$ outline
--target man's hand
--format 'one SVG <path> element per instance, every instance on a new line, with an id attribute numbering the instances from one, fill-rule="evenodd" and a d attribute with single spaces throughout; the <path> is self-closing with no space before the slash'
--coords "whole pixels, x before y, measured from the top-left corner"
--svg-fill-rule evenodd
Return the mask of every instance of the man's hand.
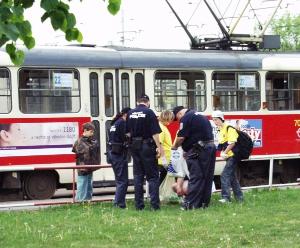
<path id="1" fill-rule="evenodd" d="M 164 151 L 161 145 L 158 145 L 160 146 L 156 148 L 156 158 L 160 158 L 160 157 L 164 156 Z"/>
<path id="2" fill-rule="evenodd" d="M 171 148 L 171 150 L 177 150 L 178 148 L 179 147 L 175 147 L 174 144 Z"/>
<path id="3" fill-rule="evenodd" d="M 228 154 L 223 151 L 220 153 L 220 155 L 225 161 L 228 157 Z"/>

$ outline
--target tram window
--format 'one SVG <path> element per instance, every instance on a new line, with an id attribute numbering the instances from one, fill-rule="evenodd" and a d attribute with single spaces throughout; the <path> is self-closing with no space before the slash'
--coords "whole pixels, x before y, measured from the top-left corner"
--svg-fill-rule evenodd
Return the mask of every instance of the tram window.
<path id="1" fill-rule="evenodd" d="M 114 102 L 113 83 L 113 77 L 112 73 L 105 73 L 104 76 L 104 94 L 105 94 L 104 98 L 105 112 L 106 116 L 111 117 L 114 115 Z"/>
<path id="2" fill-rule="evenodd" d="M 4 69 L 0 68 L 0 113 L 9 113 L 11 110 L 12 109 L 11 100 L 12 95 L 11 94 L 11 83 L 9 73 L 10 72 L 6 69 Z"/>
<path id="3" fill-rule="evenodd" d="M 129 77 L 128 73 L 122 73 L 121 80 L 121 92 L 122 104 L 122 108 L 128 107 L 130 106 L 130 102 L 129 85 Z"/>
<path id="4" fill-rule="evenodd" d="M 111 163 L 108 153 L 109 149 L 109 133 L 111 126 L 111 122 L 113 121 L 109 120 L 105 122 L 105 127 L 106 141 L 105 139 L 106 143 L 105 141 L 106 147 L 106 153 L 105 151 L 106 157 L 106 161 L 108 161 L 108 163 Z"/>
<path id="5" fill-rule="evenodd" d="M 99 116 L 99 100 L 98 81 L 98 77 L 97 73 L 93 72 L 91 73 L 90 74 L 90 102 L 91 112 L 91 116 L 95 117 Z"/>
<path id="6" fill-rule="evenodd" d="M 136 73 L 135 76 L 135 93 L 136 103 L 138 99 L 142 94 L 146 93 L 145 90 L 145 84 L 144 75 L 140 73 Z"/>
<path id="7" fill-rule="evenodd" d="M 259 110 L 260 106 L 260 95 L 259 74 L 256 72 L 214 72 L 212 78 L 212 84 L 213 105 L 215 109 L 219 109 L 223 111 L 254 111 Z"/>
<path id="8" fill-rule="evenodd" d="M 64 70 L 56 69 L 21 69 L 19 72 L 19 104 L 21 112 L 26 113 L 34 113 L 38 114 L 49 113 L 71 113 L 78 112 L 80 108 L 79 74 L 76 70 L 62 69 Z"/>
<path id="9" fill-rule="evenodd" d="M 179 105 L 185 106 L 189 108 L 194 108 L 200 111 L 204 111 L 206 107 L 206 91 L 205 76 L 203 72 L 191 71 L 157 71 L 155 75 L 154 89 L 155 99 L 155 108 L 157 111 L 161 111 L 165 109 L 171 109 Z"/>
<path id="10" fill-rule="evenodd" d="M 268 72 L 266 75 L 266 97 L 268 105 L 269 110 L 300 110 L 300 72 Z"/>
<path id="11" fill-rule="evenodd" d="M 92 123 L 93 123 L 95 127 L 95 131 L 93 137 L 95 139 L 99 142 L 97 143 L 100 144 L 100 124 L 98 120 L 93 120 Z M 96 155 L 98 155 L 97 158 L 98 164 L 100 164 L 101 158 L 101 153 L 99 149 L 99 153 Z"/>

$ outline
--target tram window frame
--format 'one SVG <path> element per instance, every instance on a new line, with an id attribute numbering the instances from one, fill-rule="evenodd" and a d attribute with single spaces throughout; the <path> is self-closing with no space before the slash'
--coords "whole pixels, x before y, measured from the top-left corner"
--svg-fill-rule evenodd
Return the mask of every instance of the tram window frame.
<path id="1" fill-rule="evenodd" d="M 269 112 L 270 111 L 283 111 L 296 110 L 300 110 L 300 71 L 268 71 L 265 76 L 266 80 L 266 99 Z M 295 81 L 296 78 L 299 78 L 298 82 Z M 298 89 L 294 84 L 297 83 Z M 270 78 L 271 74 L 274 77 Z"/>
<path id="2" fill-rule="evenodd" d="M 18 86 L 19 108 L 22 113 L 27 114 L 45 114 L 68 113 L 76 113 L 80 111 L 81 107 L 80 77 L 79 71 L 73 68 L 28 68 L 24 67 L 19 69 L 18 74 Z M 56 81 L 55 76 L 60 73 L 61 75 L 62 81 Z M 71 83 L 70 82 L 70 76 L 66 74 L 72 74 Z"/>
<path id="3" fill-rule="evenodd" d="M 261 104 L 261 94 L 260 96 L 261 85 L 260 74 L 256 71 L 214 71 L 212 74 L 212 90 L 213 108 L 226 112 L 233 111 L 231 112 L 242 111 L 259 111 Z M 256 79 L 253 82 L 253 77 Z M 221 81 L 224 84 L 220 84 Z"/>
<path id="4" fill-rule="evenodd" d="M 146 93 L 145 90 L 145 78 L 143 74 L 141 73 L 136 73 L 135 76 L 135 98 L 136 102 L 137 102 L 141 95 Z"/>
<path id="5" fill-rule="evenodd" d="M 155 110 L 160 112 L 165 109 L 171 109 L 176 106 L 180 105 L 184 106 L 188 108 L 193 108 L 199 111 L 204 111 L 207 107 L 207 98 L 206 94 L 207 84 L 206 75 L 204 71 L 198 70 L 156 70 L 154 77 L 154 106 Z"/>
<path id="6" fill-rule="evenodd" d="M 99 115 L 99 83 L 98 74 L 95 72 L 91 72 L 89 76 L 90 84 L 90 106 L 91 116 L 94 117 L 98 117 Z"/>
<path id="7" fill-rule="evenodd" d="M 113 74 L 109 72 L 106 72 L 104 75 L 104 97 L 105 115 L 108 117 L 112 117 L 114 114 L 114 83 Z"/>
<path id="8" fill-rule="evenodd" d="M 10 70 L 6 68 L 0 68 L 0 114 L 6 114 L 11 112 L 12 110 L 12 100 L 11 77 Z M 5 86 L 6 84 L 6 88 L 1 86 Z M 7 76 L 8 77 L 3 77 L 5 76 Z M 2 75 L 3 72 L 3 76 Z M 3 78 L 3 82 L 2 80 Z"/>
<path id="9" fill-rule="evenodd" d="M 122 108 L 129 107 L 130 107 L 130 83 L 129 74 L 127 73 L 122 73 L 121 76 L 121 100 Z"/>

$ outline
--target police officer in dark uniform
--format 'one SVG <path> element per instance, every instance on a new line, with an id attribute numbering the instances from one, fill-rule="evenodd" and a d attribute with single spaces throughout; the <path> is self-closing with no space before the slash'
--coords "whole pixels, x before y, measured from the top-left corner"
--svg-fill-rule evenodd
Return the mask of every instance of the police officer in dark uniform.
<path id="1" fill-rule="evenodd" d="M 144 94 L 138 99 L 137 107 L 129 112 L 127 118 L 127 130 L 131 140 L 130 146 L 133 160 L 133 169 L 135 193 L 135 205 L 137 210 L 141 210 L 144 209 L 144 202 L 143 189 L 144 179 L 145 175 L 149 185 L 150 202 L 153 210 L 157 210 L 160 208 L 159 191 L 159 173 L 157 157 L 161 156 L 163 152 L 159 139 L 159 134 L 161 131 L 157 117 L 154 112 L 150 109 L 149 97 Z"/>
<path id="2" fill-rule="evenodd" d="M 180 127 L 174 144 L 172 149 L 177 149 L 180 145 L 186 153 L 186 160 L 190 174 L 190 178 L 188 184 L 188 193 L 184 201 L 182 208 L 184 210 L 207 207 L 210 201 L 215 164 L 216 152 L 216 148 L 213 139 L 212 127 L 207 117 L 202 115 L 201 113 L 194 110 L 185 108 L 182 106 L 178 106 L 173 109 L 173 112 L 176 119 L 180 121 Z"/>
<path id="3" fill-rule="evenodd" d="M 108 153 L 112 166 L 115 176 L 116 186 L 116 190 L 114 202 L 114 206 L 121 208 L 126 208 L 126 201 L 125 199 L 127 191 L 128 185 L 128 173 L 127 148 L 128 146 L 126 136 L 126 123 L 127 113 L 131 110 L 128 106 L 120 111 L 114 118 L 111 123 L 111 127 L 109 133 L 109 153 Z"/>

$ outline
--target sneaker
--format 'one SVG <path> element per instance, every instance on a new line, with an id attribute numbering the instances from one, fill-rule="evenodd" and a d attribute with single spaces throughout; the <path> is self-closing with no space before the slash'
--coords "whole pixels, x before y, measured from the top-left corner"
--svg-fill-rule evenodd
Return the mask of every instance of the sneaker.
<path id="1" fill-rule="evenodd" d="M 188 208 L 188 204 L 187 203 L 183 201 L 181 204 L 180 210 L 182 211 L 186 211 L 190 208 Z"/>
<path id="2" fill-rule="evenodd" d="M 227 199 L 223 198 L 218 201 L 223 204 L 228 203 L 229 203 L 231 202 Z"/>

